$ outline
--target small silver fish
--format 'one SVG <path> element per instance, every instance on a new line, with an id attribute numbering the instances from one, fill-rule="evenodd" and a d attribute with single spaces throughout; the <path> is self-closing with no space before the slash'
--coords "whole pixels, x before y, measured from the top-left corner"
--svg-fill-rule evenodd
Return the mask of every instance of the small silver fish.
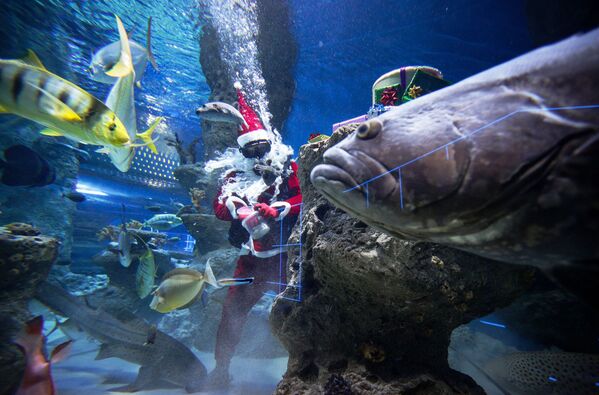
<path id="1" fill-rule="evenodd" d="M 158 214 L 144 222 L 143 226 L 146 226 L 154 229 L 161 230 L 169 230 L 173 228 L 182 224 L 182 220 L 174 214 Z"/>
<path id="2" fill-rule="evenodd" d="M 129 267 L 131 263 L 132 259 L 131 252 L 131 246 L 133 241 L 133 237 L 131 233 L 127 229 L 123 223 L 118 238 L 118 247 L 119 261 L 121 265 L 125 267 Z"/>
<path id="3" fill-rule="evenodd" d="M 53 140 L 51 140 L 52 144 L 64 147 L 74 152 L 80 162 L 85 162 L 89 161 L 90 157 L 90 156 L 89 152 L 74 146 L 70 144 L 60 142 Z"/>
<path id="4" fill-rule="evenodd" d="M 196 114 L 206 120 L 213 122 L 218 122 L 229 123 L 237 125 L 243 125 L 247 128 L 247 124 L 242 115 L 235 107 L 223 102 L 209 102 L 196 109 Z"/>
<path id="5" fill-rule="evenodd" d="M 93 80 L 102 83 L 113 84 L 116 82 L 116 78 L 106 75 L 106 71 L 111 69 L 119 60 L 121 48 L 120 42 L 116 41 L 101 48 L 93 54 L 89 68 L 90 75 Z M 129 39 L 130 48 L 133 66 L 135 73 L 135 82 L 140 81 L 143 77 L 148 61 L 149 60 L 155 70 L 159 70 L 151 50 L 151 25 L 152 17 L 149 17 L 147 31 L 145 48 L 141 45 Z"/>

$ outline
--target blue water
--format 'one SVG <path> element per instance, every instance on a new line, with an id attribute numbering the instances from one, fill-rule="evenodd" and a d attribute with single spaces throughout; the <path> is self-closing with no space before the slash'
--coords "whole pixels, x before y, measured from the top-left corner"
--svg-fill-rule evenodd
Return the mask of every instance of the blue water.
<path id="1" fill-rule="evenodd" d="M 440 69 L 448 81 L 456 82 L 526 52 L 532 48 L 522 1 L 511 0 L 499 2 L 488 0 L 477 1 L 457 0 L 447 1 L 439 0 L 423 1 L 415 0 L 395 1 L 375 0 L 366 2 L 358 0 L 334 1 L 310 1 L 294 0 L 293 5 L 294 32 L 299 44 L 299 56 L 295 74 L 297 85 L 292 111 L 286 125 L 285 135 L 288 142 L 296 148 L 305 143 L 308 135 L 316 131 L 330 133 L 332 124 L 366 113 L 371 104 L 371 85 L 381 74 L 405 65 L 429 65 Z"/>

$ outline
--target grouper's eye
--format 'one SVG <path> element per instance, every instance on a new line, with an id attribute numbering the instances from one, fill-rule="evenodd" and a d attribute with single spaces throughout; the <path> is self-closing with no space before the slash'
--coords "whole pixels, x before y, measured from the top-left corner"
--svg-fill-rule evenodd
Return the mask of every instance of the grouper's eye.
<path id="1" fill-rule="evenodd" d="M 361 124 L 358 128 L 356 132 L 359 139 L 371 139 L 377 136 L 382 129 L 383 125 L 381 121 L 376 119 L 371 119 Z"/>
<path id="2" fill-rule="evenodd" d="M 117 125 L 115 124 L 117 123 L 111 123 L 108 125 L 108 129 L 111 131 L 114 131 L 115 130 Z"/>

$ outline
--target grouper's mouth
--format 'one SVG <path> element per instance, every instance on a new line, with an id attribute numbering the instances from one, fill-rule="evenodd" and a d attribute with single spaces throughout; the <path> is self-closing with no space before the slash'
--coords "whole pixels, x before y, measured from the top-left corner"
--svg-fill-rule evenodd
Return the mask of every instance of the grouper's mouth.
<path id="1" fill-rule="evenodd" d="M 359 205 L 363 206 L 366 198 L 371 202 L 383 200 L 393 193 L 397 187 L 397 181 L 381 163 L 359 150 L 348 151 L 337 147 L 332 147 L 326 151 L 323 157 L 324 163 L 315 167 L 311 173 L 311 180 L 314 186 L 334 201 L 346 207 Z"/>

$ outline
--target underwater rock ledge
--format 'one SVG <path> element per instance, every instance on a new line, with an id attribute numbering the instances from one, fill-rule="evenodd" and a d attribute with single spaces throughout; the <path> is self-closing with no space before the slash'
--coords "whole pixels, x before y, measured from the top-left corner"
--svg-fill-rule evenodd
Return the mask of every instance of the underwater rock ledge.
<path id="1" fill-rule="evenodd" d="M 324 151 L 352 132 L 357 125 L 350 125 L 340 129 L 327 141 L 302 146 L 299 157 L 299 176 L 304 197 L 302 229 L 295 228 L 289 243 L 298 243 L 300 232 L 302 243 L 302 301 L 298 303 L 279 298 L 275 301 L 270 318 L 272 329 L 290 354 L 287 372 L 277 388 L 276 394 L 391 394 L 414 393 L 441 394 L 479 394 L 484 392 L 470 377 L 449 369 L 447 360 L 450 335 L 456 327 L 509 304 L 529 287 L 536 271 L 531 268 L 500 263 L 436 244 L 401 240 L 377 231 L 333 206 L 318 193 L 308 180 L 312 168 L 321 162 Z M 291 251 L 289 256 L 292 284 L 299 285 L 299 251 Z M 296 288 L 288 287 L 284 296 L 297 297 Z"/>
<path id="2" fill-rule="evenodd" d="M 57 258 L 59 244 L 57 239 L 41 235 L 38 229 L 30 225 L 22 223 L 14 223 L 0 227 L 0 394 L 10 394 L 20 382 L 24 366 L 24 359 L 21 350 L 12 342 L 30 316 L 26 305 L 36 292 L 36 288 L 48 275 L 53 264 Z"/>

